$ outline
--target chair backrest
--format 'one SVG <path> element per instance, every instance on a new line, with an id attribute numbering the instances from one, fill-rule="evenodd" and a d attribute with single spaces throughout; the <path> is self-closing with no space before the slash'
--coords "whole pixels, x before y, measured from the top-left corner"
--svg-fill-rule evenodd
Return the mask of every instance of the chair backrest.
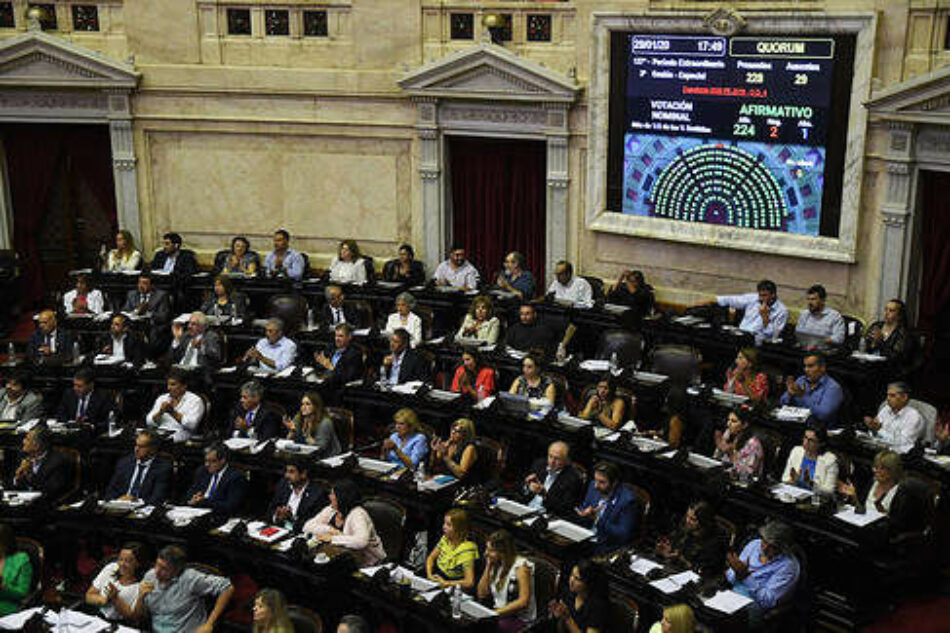
<path id="1" fill-rule="evenodd" d="M 223 269 L 227 259 L 231 252 L 231 249 L 222 249 L 216 253 L 214 258 L 213 269 L 215 273 L 219 273 Z"/>
<path id="2" fill-rule="evenodd" d="M 29 593 L 42 590 L 42 583 L 45 571 L 44 567 L 45 561 L 45 552 L 41 543 L 35 539 L 23 536 L 17 536 L 15 540 L 17 549 L 27 554 L 30 560 L 32 571 Z"/>
<path id="3" fill-rule="evenodd" d="M 560 570 L 558 562 L 536 553 L 524 557 L 534 565 L 534 572 L 535 602 L 539 609 L 544 609 L 549 602 L 557 597 L 557 589 L 559 582 Z"/>
<path id="4" fill-rule="evenodd" d="M 357 299 L 344 299 L 344 305 L 349 306 L 356 310 L 359 314 L 360 324 L 365 328 L 372 327 L 375 322 L 373 309 L 368 301 Z"/>
<path id="5" fill-rule="evenodd" d="M 577 462 L 571 462 L 571 465 L 579 476 L 582 483 L 582 490 L 586 490 L 587 485 L 588 481 L 588 475 L 586 469 L 582 465 Z"/>
<path id="6" fill-rule="evenodd" d="M 507 452 L 505 445 L 497 440 L 488 437 L 478 436 L 474 441 L 478 455 L 477 462 L 475 467 L 482 476 L 484 478 L 488 480 L 497 480 L 505 468 Z"/>
<path id="7" fill-rule="evenodd" d="M 683 387 L 695 383 L 699 376 L 699 358 L 693 347 L 680 345 L 660 345 L 655 348 L 653 355 L 652 370 L 657 373 L 669 376 L 672 386 Z"/>
<path id="8" fill-rule="evenodd" d="M 759 440 L 762 446 L 764 463 L 763 462 L 762 474 L 776 474 L 783 465 L 780 458 L 783 446 L 784 436 L 779 432 L 770 428 L 756 427 L 753 433 Z"/>
<path id="9" fill-rule="evenodd" d="M 303 278 L 309 277 L 310 269 L 311 271 L 310 264 L 310 259 L 308 254 L 303 251 L 299 251 L 304 263 L 303 274 Z"/>
<path id="10" fill-rule="evenodd" d="M 730 549 L 731 548 L 735 547 L 737 532 L 737 528 L 734 522 L 726 518 L 716 514 L 715 520 L 719 527 L 725 534 L 728 540 L 727 543 Z"/>
<path id="11" fill-rule="evenodd" d="M 405 541 L 404 534 L 406 511 L 404 507 L 395 501 L 379 497 L 371 497 L 363 500 L 362 505 L 371 518 L 377 533 L 381 539 L 386 555 L 385 562 L 398 561 L 402 560 L 403 549 Z"/>
<path id="12" fill-rule="evenodd" d="M 609 623 L 607 631 L 610 633 L 636 633 L 639 623 L 639 604 L 630 596 L 613 594 L 609 596 L 610 612 Z"/>
<path id="13" fill-rule="evenodd" d="M 364 254 L 362 257 L 364 261 L 365 272 L 366 278 L 368 284 L 374 284 L 376 281 L 376 274 L 374 261 L 373 257 Z"/>
<path id="14" fill-rule="evenodd" d="M 271 296 L 267 302 L 267 316 L 280 318 L 284 324 L 284 334 L 289 336 L 297 332 L 300 327 L 305 321 L 308 307 L 306 301 L 303 296 L 294 294 L 277 294 Z"/>
<path id="15" fill-rule="evenodd" d="M 431 307 L 418 304 L 416 304 L 412 310 L 420 317 L 422 324 L 423 341 L 428 340 L 434 337 L 433 329 L 434 317 L 434 313 Z"/>
<path id="16" fill-rule="evenodd" d="M 641 334 L 622 329 L 607 329 L 601 335 L 598 342 L 596 354 L 596 359 L 610 359 L 615 352 L 618 358 L 618 362 L 621 367 L 638 367 L 641 358 L 643 347 L 643 338 Z"/>
<path id="17" fill-rule="evenodd" d="M 651 517 L 652 503 L 652 496 L 649 491 L 642 487 L 631 483 L 625 482 L 624 484 L 629 490 L 635 494 L 640 501 L 642 506 L 642 513 L 639 522 L 638 535 L 641 536 L 646 533 L 647 524 Z"/>
<path id="18" fill-rule="evenodd" d="M 70 499 L 74 496 L 81 490 L 82 482 L 82 464 L 80 451 L 76 448 L 60 446 L 56 446 L 53 450 L 63 456 L 68 463 L 70 470 L 71 484 L 55 502 L 58 504 Z"/>
<path id="19" fill-rule="evenodd" d="M 322 633 L 323 629 L 323 624 L 322 619 L 318 613 L 308 608 L 297 605 L 289 605 L 287 609 L 288 614 L 294 629 L 295 633 Z"/>
<path id="20" fill-rule="evenodd" d="M 352 450 L 355 441 L 354 416 L 351 410 L 339 407 L 326 407 L 325 411 L 332 421 L 335 432 L 343 450 L 346 451 Z"/>
<path id="21" fill-rule="evenodd" d="M 841 315 L 845 325 L 845 345 L 852 349 L 857 349 L 863 335 L 864 325 L 862 321 L 858 318 L 846 315 Z"/>
<path id="22" fill-rule="evenodd" d="M 925 424 L 925 429 L 923 437 L 924 442 L 931 444 L 936 441 L 936 422 L 938 415 L 937 409 L 932 405 L 921 400 L 911 399 L 907 404 L 916 409 L 920 414 Z"/>
<path id="23" fill-rule="evenodd" d="M 592 276 L 581 276 L 590 284 L 592 291 L 592 298 L 595 303 L 602 304 L 605 298 L 604 283 L 601 278 Z"/>

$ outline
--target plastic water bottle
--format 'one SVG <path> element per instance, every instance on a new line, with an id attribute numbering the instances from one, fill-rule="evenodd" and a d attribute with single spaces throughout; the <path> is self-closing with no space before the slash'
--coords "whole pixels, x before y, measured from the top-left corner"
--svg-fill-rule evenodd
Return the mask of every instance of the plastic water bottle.
<path id="1" fill-rule="evenodd" d="M 610 357 L 609 362 L 609 368 L 611 373 L 616 373 L 619 368 L 618 356 L 616 352 L 613 352 Z"/>
<path id="2" fill-rule="evenodd" d="M 114 410 L 110 410 L 108 417 L 108 433 L 110 437 L 115 435 L 117 431 L 117 426 L 116 415 Z"/>
<path id="3" fill-rule="evenodd" d="M 389 381 L 388 381 L 385 363 L 380 365 L 379 372 L 379 383 L 382 385 L 387 385 Z"/>
<path id="4" fill-rule="evenodd" d="M 866 353 L 867 349 L 867 342 L 864 336 L 861 336 L 859 340 L 858 349 L 858 350 L 861 354 Z"/>
<path id="5" fill-rule="evenodd" d="M 12 366 L 16 364 L 15 347 L 14 343 L 12 341 L 8 343 L 7 350 L 7 365 Z"/>
<path id="6" fill-rule="evenodd" d="M 74 365 L 79 364 L 81 359 L 81 352 L 79 343 L 77 341 L 73 343 L 72 352 L 72 361 Z"/>
<path id="7" fill-rule="evenodd" d="M 456 584 L 453 588 L 451 601 L 452 609 L 452 619 L 461 619 L 461 588 Z"/>
<path id="8" fill-rule="evenodd" d="M 425 481 L 426 474 L 425 467 L 425 463 L 424 459 L 419 462 L 416 468 L 414 476 L 415 483 L 417 484 L 417 487 L 422 485 Z"/>
<path id="9" fill-rule="evenodd" d="M 314 312 L 312 308 L 308 308 L 307 313 L 307 328 L 311 331 L 315 326 L 315 317 Z"/>

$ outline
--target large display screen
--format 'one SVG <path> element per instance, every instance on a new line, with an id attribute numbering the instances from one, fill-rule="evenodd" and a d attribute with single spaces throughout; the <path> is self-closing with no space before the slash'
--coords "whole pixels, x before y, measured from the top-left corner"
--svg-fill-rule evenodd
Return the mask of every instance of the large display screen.
<path id="1" fill-rule="evenodd" d="M 829 201 L 825 180 L 836 177 L 840 189 L 841 147 L 833 152 L 836 165 L 829 167 L 828 142 L 843 145 L 842 116 L 832 109 L 848 107 L 835 101 L 836 64 L 852 67 L 851 50 L 836 37 L 667 35 L 624 33 L 623 38 L 623 69 L 622 212 L 626 214 L 810 235 L 836 234 L 838 222 L 821 221 Z"/>

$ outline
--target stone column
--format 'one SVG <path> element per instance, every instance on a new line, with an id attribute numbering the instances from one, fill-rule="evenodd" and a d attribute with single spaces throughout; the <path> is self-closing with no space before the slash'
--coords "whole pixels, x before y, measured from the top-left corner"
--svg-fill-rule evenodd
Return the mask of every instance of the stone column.
<path id="1" fill-rule="evenodd" d="M 11 199 L 6 157 L 5 146 L 0 139 L 0 249 L 13 249 L 13 211 Z"/>
<path id="2" fill-rule="evenodd" d="M 139 246 L 143 245 L 141 230 L 141 225 L 137 187 L 137 169 L 134 151 L 131 120 L 127 118 L 114 118 L 110 116 L 109 124 L 112 152 L 114 183 L 119 227 L 130 231 Z"/>
<path id="3" fill-rule="evenodd" d="M 543 280 L 546 287 L 553 279 L 554 263 L 563 259 L 568 259 L 568 188 L 569 184 L 567 106 L 562 103 L 544 104 L 547 112 L 546 123 L 547 128 L 546 139 L 546 231 L 547 279 Z"/>
<path id="4" fill-rule="evenodd" d="M 422 216 L 422 243 L 425 248 L 421 258 L 425 263 L 430 276 L 441 259 L 446 237 L 446 228 L 443 192 L 443 154 L 441 144 L 442 140 L 437 118 L 437 99 L 433 98 L 419 97 L 415 98 L 418 108 L 418 121 L 416 126 L 420 144 L 420 158 L 419 171 L 421 182 Z"/>
<path id="5" fill-rule="evenodd" d="M 889 122 L 890 134 L 885 168 L 887 175 L 886 197 L 879 216 L 882 224 L 881 270 L 878 303 L 882 304 L 892 298 L 905 298 L 908 265 L 906 253 L 909 223 L 913 215 L 913 194 L 916 169 L 913 159 L 914 128 L 912 124 L 901 122 Z"/>

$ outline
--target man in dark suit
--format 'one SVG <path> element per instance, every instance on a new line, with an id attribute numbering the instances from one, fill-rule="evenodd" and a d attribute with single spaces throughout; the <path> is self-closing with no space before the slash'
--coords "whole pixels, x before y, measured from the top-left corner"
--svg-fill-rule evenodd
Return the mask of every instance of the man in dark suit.
<path id="1" fill-rule="evenodd" d="M 150 265 L 150 271 L 173 275 L 177 277 L 185 277 L 195 274 L 198 270 L 197 262 L 193 251 L 181 248 L 182 244 L 182 237 L 176 233 L 165 233 L 162 238 L 163 248 L 156 253 Z"/>
<path id="2" fill-rule="evenodd" d="M 131 330 L 127 316 L 120 313 L 113 316 L 110 325 L 109 333 L 102 338 L 99 343 L 99 353 L 119 358 L 124 362 L 130 362 L 133 366 L 137 367 L 144 363 L 146 354 L 145 343 L 139 334 Z"/>
<path id="3" fill-rule="evenodd" d="M 167 499 L 171 488 L 173 473 L 172 465 L 168 461 L 157 456 L 158 446 L 158 438 L 154 431 L 146 428 L 138 432 L 136 436 L 134 452 L 121 458 L 117 464 L 104 496 L 108 500 L 117 499 L 131 501 L 138 499 L 149 505 L 161 504 Z"/>
<path id="4" fill-rule="evenodd" d="M 316 363 L 328 372 L 327 377 L 332 386 L 340 387 L 352 381 L 362 378 L 364 371 L 363 355 L 360 349 L 352 345 L 352 328 L 347 322 L 335 326 L 334 337 L 335 349 L 332 355 L 328 356 L 322 351 L 315 352 L 314 357 Z"/>
<path id="5" fill-rule="evenodd" d="M 27 345 L 27 355 L 33 363 L 46 365 L 61 365 L 72 360 L 73 342 L 68 332 L 58 326 L 55 314 L 52 310 L 43 310 L 37 317 L 38 328 L 32 334 Z"/>
<path id="6" fill-rule="evenodd" d="M 326 302 L 322 311 L 322 320 L 327 326 L 332 328 L 341 323 L 348 323 L 354 330 L 370 324 L 363 324 L 361 320 L 361 316 L 359 312 L 353 305 L 345 303 L 345 296 L 342 288 L 337 285 L 329 285 L 325 290 L 325 294 Z"/>
<path id="7" fill-rule="evenodd" d="M 14 475 L 12 487 L 16 489 L 42 492 L 47 502 L 54 502 L 68 489 L 70 481 L 70 466 L 64 457 L 52 449 L 48 429 L 44 426 L 38 426 L 27 433 L 24 437 L 22 446 L 23 458 Z"/>
<path id="8" fill-rule="evenodd" d="M 186 334 L 183 324 L 176 322 L 172 324 L 173 339 L 171 349 L 172 362 L 187 367 L 198 367 L 209 370 L 216 370 L 222 363 L 224 355 L 222 337 L 215 331 L 208 328 L 208 316 L 201 312 L 193 312 L 189 317 Z"/>
<path id="9" fill-rule="evenodd" d="M 245 474 L 229 466 L 229 449 L 222 442 L 216 442 L 205 448 L 204 454 L 204 465 L 197 470 L 194 482 L 187 493 L 188 505 L 211 508 L 214 513 L 229 516 L 235 514 L 242 504 L 246 490 Z"/>
<path id="10" fill-rule="evenodd" d="M 281 435 L 283 421 L 281 413 L 274 407 L 262 402 L 264 393 L 262 385 L 256 379 L 243 383 L 240 389 L 240 403 L 235 407 L 232 427 L 229 434 L 235 437 L 253 437 L 261 441 L 268 440 Z"/>
<path id="11" fill-rule="evenodd" d="M 573 517 L 576 505 L 583 491 L 583 483 L 580 475 L 570 460 L 569 447 L 564 441 L 554 441 L 548 448 L 547 459 L 539 458 L 533 463 L 529 472 L 525 477 L 523 493 L 529 505 L 539 510 L 543 508 L 549 513 L 561 517 Z"/>
<path id="12" fill-rule="evenodd" d="M 278 525 L 282 525 L 296 532 L 301 532 L 304 523 L 329 504 L 327 491 L 321 486 L 309 480 L 309 465 L 307 459 L 297 457 L 286 465 L 284 477 L 276 487 L 275 493 L 267 509 L 265 520 Z"/>
<path id="13" fill-rule="evenodd" d="M 64 422 L 74 420 L 81 423 L 88 423 L 95 426 L 97 432 L 102 432 L 107 427 L 109 414 L 113 407 L 113 403 L 109 394 L 104 391 L 95 389 L 95 379 L 92 370 L 83 367 L 74 375 L 72 388 L 64 391 L 56 416 L 59 421 Z"/>
<path id="14" fill-rule="evenodd" d="M 390 354 L 383 359 L 383 366 L 385 375 L 380 377 L 390 384 L 400 384 L 417 380 L 427 382 L 431 379 L 427 360 L 418 352 L 409 348 L 409 334 L 407 330 L 399 327 L 390 336 Z"/>
<path id="15" fill-rule="evenodd" d="M 594 477 L 588 487 L 587 493 L 581 505 L 576 511 L 576 515 L 592 524 L 596 536 L 597 546 L 595 551 L 599 553 L 610 551 L 629 544 L 635 536 L 642 512 L 641 503 L 638 497 L 621 482 L 618 468 L 614 464 L 607 462 L 599 462 L 594 468 Z"/>
<path id="16" fill-rule="evenodd" d="M 140 317 L 150 317 L 151 321 L 149 333 L 149 355 L 156 356 L 162 354 L 168 349 L 171 337 L 168 325 L 171 319 L 171 304 L 169 296 L 165 291 L 155 287 L 151 275 L 143 272 L 138 279 L 137 288 L 128 292 L 123 310 Z"/>

